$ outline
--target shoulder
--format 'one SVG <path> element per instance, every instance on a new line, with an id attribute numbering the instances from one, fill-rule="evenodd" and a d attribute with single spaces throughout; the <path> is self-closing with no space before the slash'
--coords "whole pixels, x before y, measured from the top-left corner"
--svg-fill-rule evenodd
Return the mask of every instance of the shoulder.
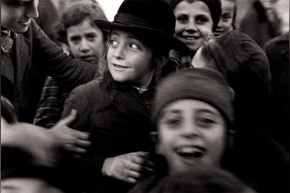
<path id="1" fill-rule="evenodd" d="M 93 80 L 85 84 L 83 84 L 77 87 L 71 92 L 71 96 L 73 96 L 75 98 L 88 98 L 92 96 L 96 96 L 102 93 L 101 84 L 100 80 Z"/>
<path id="2" fill-rule="evenodd" d="M 270 49 L 275 49 L 273 48 L 281 46 L 283 45 L 287 45 L 288 47 L 289 43 L 289 32 L 285 33 L 272 39 L 271 39 L 265 43 L 264 50 L 267 51 Z"/>

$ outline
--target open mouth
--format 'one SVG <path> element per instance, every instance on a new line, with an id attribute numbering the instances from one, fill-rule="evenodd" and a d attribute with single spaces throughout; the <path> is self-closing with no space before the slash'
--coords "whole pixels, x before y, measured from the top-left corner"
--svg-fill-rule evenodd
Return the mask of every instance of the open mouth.
<path id="1" fill-rule="evenodd" d="M 180 147 L 176 148 L 176 153 L 186 161 L 189 162 L 194 162 L 198 159 L 201 159 L 206 153 L 206 149 L 200 146 L 182 146 L 184 147 Z"/>

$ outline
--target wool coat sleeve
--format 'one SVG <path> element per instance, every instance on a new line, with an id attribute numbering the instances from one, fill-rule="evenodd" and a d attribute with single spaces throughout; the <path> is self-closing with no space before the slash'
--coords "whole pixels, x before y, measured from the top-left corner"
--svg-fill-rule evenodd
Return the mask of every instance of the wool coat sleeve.
<path id="1" fill-rule="evenodd" d="M 72 89 L 77 86 L 92 80 L 96 72 L 96 68 L 88 63 L 72 57 L 67 55 L 63 52 L 61 47 L 57 46 L 43 31 L 36 23 L 34 20 L 31 24 L 32 31 L 33 57 L 34 62 L 39 63 L 38 65 L 57 81 L 61 86 L 65 86 L 65 88 Z"/>

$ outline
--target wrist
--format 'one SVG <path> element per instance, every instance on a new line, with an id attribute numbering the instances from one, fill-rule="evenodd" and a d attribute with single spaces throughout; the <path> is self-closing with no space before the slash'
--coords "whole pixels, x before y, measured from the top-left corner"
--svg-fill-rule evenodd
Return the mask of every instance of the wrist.
<path id="1" fill-rule="evenodd" d="M 110 169 L 109 165 L 110 167 L 112 160 L 112 158 L 108 158 L 104 160 L 101 171 L 102 175 L 105 176 L 110 177 L 111 175 L 110 174 L 109 167 Z"/>

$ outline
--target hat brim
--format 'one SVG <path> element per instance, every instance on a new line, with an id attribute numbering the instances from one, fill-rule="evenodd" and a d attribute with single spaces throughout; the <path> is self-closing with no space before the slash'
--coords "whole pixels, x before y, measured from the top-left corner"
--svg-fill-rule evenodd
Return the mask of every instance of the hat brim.
<path id="1" fill-rule="evenodd" d="M 139 25 L 130 25 L 118 22 L 112 22 L 104 20 L 94 20 L 95 24 L 100 27 L 109 30 L 116 29 L 133 33 L 142 34 L 145 36 L 149 36 L 153 39 L 158 41 L 165 46 L 166 46 L 171 49 L 175 49 L 180 51 L 182 52 L 186 52 L 190 51 L 186 44 L 176 38 L 175 37 L 163 32 L 164 31 L 157 30 L 153 28 L 141 26 Z"/>

